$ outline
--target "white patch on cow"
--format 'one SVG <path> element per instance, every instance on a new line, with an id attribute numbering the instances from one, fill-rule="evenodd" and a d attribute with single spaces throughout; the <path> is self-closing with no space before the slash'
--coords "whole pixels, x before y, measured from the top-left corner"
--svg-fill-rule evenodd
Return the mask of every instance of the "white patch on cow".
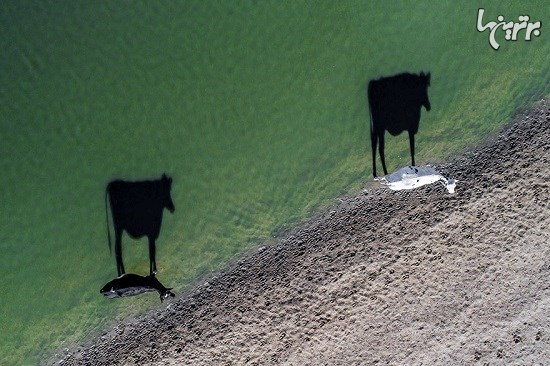
<path id="1" fill-rule="evenodd" d="M 122 297 L 135 296 L 142 293 L 151 292 L 157 291 L 153 288 L 144 286 L 137 286 L 135 287 L 119 288 L 117 289 L 111 288 L 111 290 L 103 293 L 103 295 L 110 299 L 115 298 Z"/>
<path id="2" fill-rule="evenodd" d="M 112 299 L 113 298 L 119 297 L 119 296 L 114 289 L 111 289 L 111 290 L 107 292 L 103 292 L 103 295 L 107 297 L 108 298 Z"/>
<path id="3" fill-rule="evenodd" d="M 156 291 L 154 288 L 142 286 L 138 286 L 136 287 L 131 287 L 119 289 L 118 288 L 117 292 L 120 297 L 135 296 L 141 294 L 141 293 L 152 292 Z"/>
<path id="4" fill-rule="evenodd" d="M 453 179 L 448 179 L 443 176 L 432 167 L 430 166 L 421 166 L 417 167 L 413 166 L 407 166 L 383 177 L 375 178 L 378 181 L 392 190 L 408 190 L 420 187 L 425 185 L 434 183 L 440 181 L 449 193 L 454 193 L 457 181 Z"/>

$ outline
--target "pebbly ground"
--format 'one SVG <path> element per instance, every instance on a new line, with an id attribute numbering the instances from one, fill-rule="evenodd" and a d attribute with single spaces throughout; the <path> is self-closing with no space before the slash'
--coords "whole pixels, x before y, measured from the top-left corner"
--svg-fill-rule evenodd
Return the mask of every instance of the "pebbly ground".
<path id="1" fill-rule="evenodd" d="M 550 101 L 542 100 L 532 110 L 518 116 L 499 134 L 475 149 L 464 152 L 461 156 L 436 168 L 444 175 L 459 180 L 455 194 L 451 195 L 439 184 L 410 191 L 395 192 L 370 186 L 357 196 L 344 199 L 341 203 L 274 243 L 258 247 L 220 272 L 206 279 L 175 300 L 167 302 L 161 309 L 141 318 L 128 320 L 84 346 L 76 346 L 60 360 L 49 360 L 50 364 L 73 365 L 442 365 L 550 365 Z"/>

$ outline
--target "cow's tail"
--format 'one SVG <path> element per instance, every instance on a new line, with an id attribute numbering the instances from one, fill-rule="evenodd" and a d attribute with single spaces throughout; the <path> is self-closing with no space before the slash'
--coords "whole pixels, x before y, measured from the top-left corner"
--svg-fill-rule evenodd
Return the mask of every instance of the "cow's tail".
<path id="1" fill-rule="evenodd" d="M 105 193 L 105 197 L 106 217 L 106 223 L 107 231 L 108 243 L 110 254 L 111 256 L 112 254 L 112 245 L 110 233 L 109 222 L 108 206 L 109 186 L 106 189 Z"/>

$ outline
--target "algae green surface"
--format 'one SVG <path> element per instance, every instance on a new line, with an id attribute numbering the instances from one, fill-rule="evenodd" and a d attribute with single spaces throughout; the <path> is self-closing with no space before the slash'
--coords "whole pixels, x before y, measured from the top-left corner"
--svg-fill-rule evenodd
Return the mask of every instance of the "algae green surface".
<path id="1" fill-rule="evenodd" d="M 517 111 L 550 92 L 548 10 L 546 2 L 370 1 L 135 1 L 129 2 L 87 1 L 5 1 L 0 8 L 1 31 L 0 36 L 0 270 L 0 364 L 36 364 L 125 317 L 158 306 L 158 297 L 151 295 L 115 300 L 103 299 L 98 289 L 116 275 L 116 267 L 107 247 L 104 194 L 107 181 L 116 178 L 133 180 L 159 178 L 164 171 L 173 177 L 174 214 L 165 213 L 162 231 L 157 243 L 157 260 L 160 280 L 180 294 L 200 275 L 219 268 L 235 255 L 310 216 L 342 193 L 353 192 L 372 179 L 366 91 L 367 80 L 404 71 L 431 71 L 432 83 L 429 93 L 433 111 L 423 112 L 416 146 L 418 164 L 440 161 L 489 135 Z M 524 13 L 543 23 L 540 36 L 527 41 L 505 42 L 504 32 L 496 33 L 502 47 L 496 52 L 490 47 L 487 34 L 476 31 L 477 8 L 485 7 L 486 22 L 502 15 L 515 22 Z M 123 237 L 126 271 L 144 274 L 148 271 L 147 241 Z M 386 155 L 390 171 L 410 162 L 407 136 L 387 137 Z"/>

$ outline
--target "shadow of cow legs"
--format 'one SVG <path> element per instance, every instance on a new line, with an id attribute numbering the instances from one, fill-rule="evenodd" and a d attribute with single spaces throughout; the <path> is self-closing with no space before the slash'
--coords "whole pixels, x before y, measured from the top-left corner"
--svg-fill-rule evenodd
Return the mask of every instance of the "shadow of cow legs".
<path id="1" fill-rule="evenodd" d="M 382 131 L 382 132 L 378 134 L 379 144 L 379 152 L 381 159 L 384 175 L 388 175 L 385 161 L 385 140 L 384 142 L 385 135 L 385 131 Z"/>
<path id="2" fill-rule="evenodd" d="M 412 162 L 412 166 L 415 166 L 415 157 L 414 159 L 415 151 L 415 137 L 413 132 L 409 131 L 409 134 L 410 150 Z"/>
<path id="3" fill-rule="evenodd" d="M 122 230 L 116 230 L 115 235 L 115 252 L 117 268 L 118 276 L 120 276 L 125 273 L 122 256 Z"/>
<path id="4" fill-rule="evenodd" d="M 155 239 L 151 237 L 149 237 L 149 247 L 150 267 L 150 275 L 152 275 L 156 274 L 157 270 L 156 263 L 156 248 Z"/>

